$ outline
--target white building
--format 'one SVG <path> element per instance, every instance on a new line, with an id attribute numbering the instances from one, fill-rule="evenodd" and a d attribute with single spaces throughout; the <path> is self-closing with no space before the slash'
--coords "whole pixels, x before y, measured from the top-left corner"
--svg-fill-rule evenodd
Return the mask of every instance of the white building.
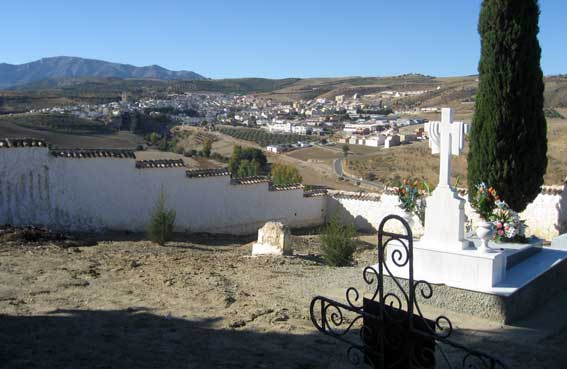
<path id="1" fill-rule="evenodd" d="M 310 127 L 305 126 L 301 125 L 294 125 L 291 127 L 292 133 L 302 135 L 312 134 L 312 128 Z"/>
<path id="2" fill-rule="evenodd" d="M 384 148 L 388 149 L 389 148 L 400 145 L 400 136 L 396 134 L 386 137 L 384 144 Z"/>

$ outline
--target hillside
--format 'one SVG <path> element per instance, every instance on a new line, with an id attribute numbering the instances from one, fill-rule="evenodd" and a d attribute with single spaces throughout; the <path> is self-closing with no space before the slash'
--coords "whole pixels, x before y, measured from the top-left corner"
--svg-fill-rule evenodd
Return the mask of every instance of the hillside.
<path id="1" fill-rule="evenodd" d="M 131 78 L 99 77 L 54 78 L 31 82 L 10 90 L 0 90 L 0 114 L 25 112 L 32 109 L 81 103 L 97 104 L 120 100 L 121 92 L 128 92 L 133 100 L 143 97 L 163 97 L 171 93 L 199 92 L 210 93 L 251 94 L 280 101 L 307 100 L 317 98 L 334 99 L 336 95 L 354 96 L 375 95 L 384 91 L 408 92 L 425 91 L 421 94 L 392 99 L 384 99 L 384 103 L 393 106 L 395 110 L 411 110 L 417 108 L 446 106 L 453 107 L 461 117 L 471 117 L 474 107 L 474 100 L 478 83 L 476 76 L 453 77 L 440 78 L 415 74 L 390 77 L 363 77 L 266 79 L 262 78 L 248 78 L 209 80 L 166 80 Z M 561 108 L 567 107 L 567 76 L 549 76 L 545 78 L 546 88 L 545 95 L 546 107 Z"/>
<path id="2" fill-rule="evenodd" d="M 98 60 L 63 56 L 59 57 L 43 58 L 33 62 L 17 65 L 0 63 L 0 88 L 9 88 L 47 79 L 57 79 L 87 77 L 113 77 L 125 79 L 128 78 L 138 78 L 164 80 L 201 80 L 206 78 L 192 71 L 172 71 L 156 65 L 141 67 Z"/>

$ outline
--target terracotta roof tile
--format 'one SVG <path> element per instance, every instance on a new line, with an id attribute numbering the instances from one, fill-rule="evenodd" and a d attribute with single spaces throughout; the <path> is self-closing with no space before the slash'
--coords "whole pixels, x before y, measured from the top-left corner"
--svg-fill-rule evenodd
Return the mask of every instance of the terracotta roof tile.
<path id="1" fill-rule="evenodd" d="M 0 140 L 0 148 L 10 148 L 31 147 L 48 147 L 45 141 L 41 139 L 31 138 L 5 138 Z"/>
<path id="2" fill-rule="evenodd" d="M 306 197 L 317 197 L 326 196 L 328 193 L 327 189 L 312 189 L 314 190 L 306 191 L 304 192 L 303 196 Z"/>
<path id="3" fill-rule="evenodd" d="M 231 184 L 238 185 L 247 185 L 265 183 L 269 183 L 270 181 L 271 180 L 267 177 L 263 176 L 247 176 L 249 177 L 245 177 L 235 178 L 231 179 Z"/>
<path id="4" fill-rule="evenodd" d="M 130 159 L 136 159 L 134 151 L 130 150 L 110 149 L 50 149 L 50 154 L 58 158 L 75 158 L 79 159 L 100 158 L 107 158 Z"/>
<path id="5" fill-rule="evenodd" d="M 187 177 L 192 178 L 198 178 L 218 176 L 230 176 L 230 171 L 226 168 L 215 168 L 213 169 L 191 169 L 186 171 L 186 173 Z"/>
<path id="6" fill-rule="evenodd" d="M 331 191 L 330 194 L 333 198 L 342 199 L 353 199 L 367 201 L 379 201 L 381 197 L 380 194 L 375 193 L 357 192 L 334 191 Z"/>
<path id="7" fill-rule="evenodd" d="M 304 188 L 304 185 L 299 183 L 298 184 L 280 185 L 273 185 L 273 183 L 270 187 L 270 191 L 286 191 L 302 189 Z"/>
<path id="8" fill-rule="evenodd" d="M 563 193 L 566 189 L 565 186 L 561 185 L 557 185 L 555 186 L 542 186 L 541 188 L 541 192 L 542 194 L 555 195 L 559 195 Z"/>
<path id="9" fill-rule="evenodd" d="M 180 167 L 184 167 L 185 165 L 182 159 L 175 160 L 173 159 L 166 159 L 164 160 L 142 160 L 136 161 L 135 167 L 139 169 L 158 168 L 167 168 Z"/>

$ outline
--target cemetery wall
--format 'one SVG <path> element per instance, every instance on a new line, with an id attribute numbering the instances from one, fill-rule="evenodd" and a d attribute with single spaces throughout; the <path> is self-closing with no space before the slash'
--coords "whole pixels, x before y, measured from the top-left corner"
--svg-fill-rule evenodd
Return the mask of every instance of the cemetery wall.
<path id="1" fill-rule="evenodd" d="M 166 206 L 177 211 L 176 230 L 180 231 L 243 234 L 253 233 L 267 221 L 280 221 L 292 227 L 303 227 L 319 225 L 324 221 L 326 210 L 326 200 L 324 196 L 305 197 L 302 188 L 272 191 L 268 183 L 232 184 L 229 175 L 217 175 L 188 178 L 185 167 L 174 167 L 138 169 L 134 158 L 115 157 L 79 158 L 55 157 L 46 147 L 9 148 L 0 148 L 0 224 L 28 225 L 34 224 L 75 231 L 124 230 L 135 231 L 145 231 L 155 202 L 162 191 L 166 196 Z"/>
<path id="2" fill-rule="evenodd" d="M 358 230 L 368 232 L 376 231 L 384 217 L 393 214 L 403 217 L 409 224 L 415 237 L 420 237 L 424 230 L 419 219 L 415 216 L 410 216 L 399 207 L 398 195 L 388 193 L 378 194 L 362 193 L 338 191 L 329 191 L 327 210 L 327 220 L 336 215 L 343 221 L 355 224 Z M 403 228 L 396 222 L 390 222 L 400 229 L 389 229 L 395 232 L 403 232 Z"/>
<path id="3" fill-rule="evenodd" d="M 547 240 L 551 240 L 561 234 L 567 233 L 567 181 L 562 186 L 544 186 L 542 192 L 520 215 L 526 222 L 528 234 L 533 234 Z"/>
<path id="4" fill-rule="evenodd" d="M 418 218 L 414 216 L 409 216 L 402 211 L 398 205 L 398 195 L 386 193 L 373 195 L 353 192 L 329 191 L 327 220 L 336 213 L 344 221 L 353 222 L 360 231 L 376 231 L 383 218 L 391 213 L 404 217 L 410 225 L 414 236 L 420 237 L 424 230 Z M 561 234 L 567 233 L 567 183 L 562 186 L 545 186 L 537 197 L 520 215 L 526 222 L 527 227 L 526 231 L 528 236 L 533 235 L 549 241 Z M 478 217 L 467 200 L 465 207 L 465 214 L 471 221 L 473 226 L 478 221 Z M 467 195 L 461 195 L 466 201 Z"/>
<path id="5" fill-rule="evenodd" d="M 397 196 L 391 193 L 371 194 L 336 191 L 329 191 L 328 196 L 309 196 L 300 188 L 274 192 L 266 182 L 239 184 L 232 183 L 228 174 L 188 178 L 185 167 L 154 168 L 138 169 L 134 158 L 99 157 L 95 158 L 69 158 L 53 156 L 46 147 L 11 148 L 0 148 L 0 223 L 19 225 L 35 224 L 78 231 L 116 230 L 144 231 L 157 198 L 161 192 L 165 192 L 167 205 L 177 211 L 177 231 L 244 234 L 256 232 L 266 221 L 280 221 L 292 227 L 306 227 L 319 225 L 336 214 L 344 221 L 354 223 L 360 231 L 375 231 L 384 217 L 390 214 L 397 214 L 407 219 L 415 236 L 419 237 L 424 233 L 419 218 L 404 213 L 399 207 Z M 528 226 L 527 232 L 549 241 L 567 231 L 567 184 L 560 186 L 546 186 L 541 193 L 521 215 Z M 465 209 L 467 216 L 474 220 L 474 213 L 467 202 Z"/>

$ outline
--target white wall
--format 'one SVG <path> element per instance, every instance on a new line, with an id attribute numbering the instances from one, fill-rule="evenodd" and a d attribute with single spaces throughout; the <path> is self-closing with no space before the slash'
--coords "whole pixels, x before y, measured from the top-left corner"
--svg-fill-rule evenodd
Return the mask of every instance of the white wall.
<path id="1" fill-rule="evenodd" d="M 336 213 L 345 221 L 353 222 L 360 230 L 375 231 L 384 217 L 390 214 L 397 214 L 407 218 L 416 237 L 422 236 L 423 228 L 416 216 L 409 217 L 399 208 L 397 196 L 392 194 L 368 195 L 330 191 L 329 196 L 304 197 L 301 189 L 286 191 L 270 191 L 267 183 L 248 185 L 232 185 L 228 176 L 197 178 L 186 178 L 185 168 L 136 169 L 134 159 L 102 158 L 78 159 L 52 157 L 46 148 L 0 148 L 0 224 L 26 225 L 30 224 L 43 225 L 75 231 L 114 230 L 144 231 L 148 223 L 151 211 L 162 188 L 167 197 L 167 206 L 177 211 L 176 227 L 180 231 L 243 234 L 253 233 L 267 221 L 280 221 L 292 227 L 305 227 L 319 225 Z M 528 226 L 527 232 L 550 241 L 560 234 L 567 232 L 567 185 L 546 189 L 521 215 Z M 465 208 L 468 216 L 474 219 L 474 213 L 468 204 Z"/>
<path id="2" fill-rule="evenodd" d="M 401 216 L 407 220 L 411 228 L 413 235 L 419 238 L 423 233 L 423 228 L 419 220 L 416 216 L 410 216 L 399 207 L 399 203 L 398 196 L 393 194 L 369 195 L 360 196 L 359 194 L 339 191 L 331 191 L 328 196 L 327 215 L 327 221 L 336 214 L 344 222 L 353 223 L 360 231 L 377 231 L 381 221 L 387 216 L 393 214 Z M 401 232 L 404 230 L 401 227 L 388 230 L 396 232 Z M 396 222 L 390 222 L 396 226 L 400 225 Z"/>
<path id="3" fill-rule="evenodd" d="M 232 185 L 228 176 L 196 178 L 186 178 L 184 167 L 137 169 L 133 159 L 104 158 L 88 159 L 58 158 L 51 156 L 46 148 L 12 148 L 0 150 L 0 224 L 4 223 L 17 225 L 38 224 L 74 231 L 117 230 L 144 231 L 157 198 L 163 189 L 167 197 L 167 206 L 176 210 L 176 229 L 182 231 L 242 234 L 253 233 L 267 221 L 273 220 L 280 221 L 292 227 L 304 227 L 322 224 L 326 213 L 326 199 L 322 197 L 304 197 L 302 189 L 286 191 L 270 191 L 267 183 L 248 185 Z"/>
<path id="4" fill-rule="evenodd" d="M 410 225 L 414 236 L 420 237 L 424 230 L 417 216 L 409 216 L 400 209 L 397 195 L 385 194 L 370 196 L 365 194 L 361 199 L 358 193 L 335 191 L 330 191 L 328 199 L 328 210 L 327 219 L 337 212 L 343 221 L 354 223 L 360 231 L 376 231 L 383 218 L 391 213 L 404 217 Z M 546 188 L 520 215 L 521 219 L 525 220 L 527 226 L 526 235 L 532 235 L 550 241 L 561 234 L 567 233 L 567 183 L 561 188 Z M 467 200 L 465 207 L 465 213 L 472 221 L 474 226 L 479 219 Z M 395 229 L 397 233 L 403 229 Z M 461 196 L 466 200 L 466 195 Z"/>

